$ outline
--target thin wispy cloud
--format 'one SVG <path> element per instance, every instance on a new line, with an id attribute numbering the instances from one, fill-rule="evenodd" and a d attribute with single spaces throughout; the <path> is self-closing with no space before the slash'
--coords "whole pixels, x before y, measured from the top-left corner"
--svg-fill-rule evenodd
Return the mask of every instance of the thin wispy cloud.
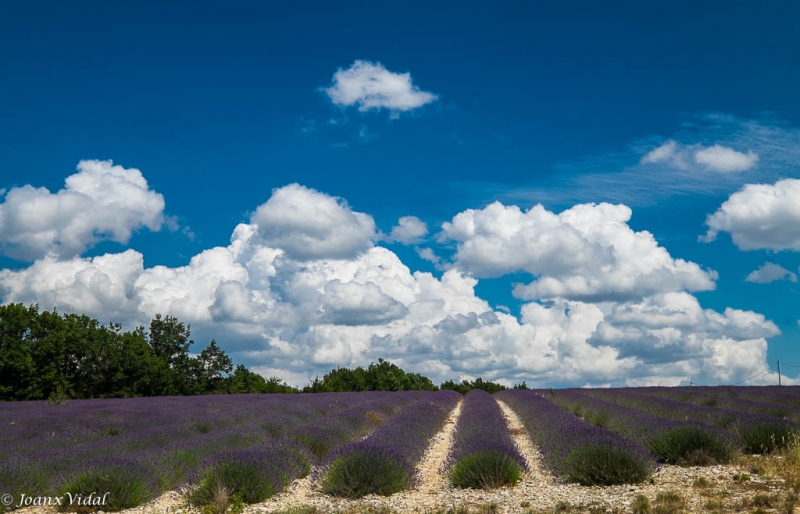
<path id="1" fill-rule="evenodd" d="M 727 173 L 746 171 L 752 168 L 758 161 L 758 155 L 750 150 L 744 153 L 722 145 L 716 144 L 710 147 L 704 147 L 700 145 L 681 145 L 674 140 L 670 140 L 649 152 L 640 160 L 640 164 L 665 164 L 670 167 L 682 170 L 696 169 L 699 165 L 705 171 L 713 171 Z"/>
<path id="2" fill-rule="evenodd" d="M 696 195 L 717 195 L 731 192 L 747 183 L 770 181 L 796 175 L 800 162 L 800 129 L 768 117 L 747 120 L 724 114 L 706 114 L 691 118 L 683 124 L 680 130 L 668 138 L 653 136 L 636 141 L 619 151 L 585 157 L 556 165 L 557 177 L 542 184 L 533 184 L 529 187 L 512 187 L 496 183 L 458 183 L 456 188 L 486 192 L 486 196 L 506 202 L 522 201 L 550 205 L 565 205 L 577 202 L 606 201 L 636 206 L 654 205 L 669 197 Z"/>

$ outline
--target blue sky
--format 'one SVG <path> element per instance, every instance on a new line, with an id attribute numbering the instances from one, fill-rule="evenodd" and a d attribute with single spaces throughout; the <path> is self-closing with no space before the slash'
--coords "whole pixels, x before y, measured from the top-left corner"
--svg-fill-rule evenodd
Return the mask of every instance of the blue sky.
<path id="1" fill-rule="evenodd" d="M 238 2 L 9 2 L 0 7 L 0 187 L 5 189 L 0 211 L 0 300 L 30 302 L 134 325 L 161 311 L 191 323 L 199 344 L 214 336 L 236 361 L 297 384 L 336 365 L 365 365 L 381 356 L 436 378 L 484 377 L 548 385 L 734 383 L 759 373 L 776 361 L 800 365 L 797 290 L 800 212 L 800 103 L 796 99 L 800 57 L 795 30 L 800 8 L 790 1 L 758 6 L 696 1 L 644 7 L 640 2 L 501 3 L 350 4 Z M 750 383 L 773 383 L 777 377 L 769 372 Z M 389 235 L 406 215 L 406 230 Z M 783 366 L 790 381 L 800 370 Z"/>

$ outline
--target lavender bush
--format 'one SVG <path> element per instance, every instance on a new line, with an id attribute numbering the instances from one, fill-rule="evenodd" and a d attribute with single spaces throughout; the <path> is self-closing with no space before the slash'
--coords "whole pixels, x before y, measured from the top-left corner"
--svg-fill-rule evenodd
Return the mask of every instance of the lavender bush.
<path id="1" fill-rule="evenodd" d="M 133 459 L 122 457 L 104 457 L 82 464 L 67 475 L 65 484 L 58 492 L 58 496 L 71 498 L 92 493 L 107 495 L 105 504 L 101 510 L 114 512 L 137 506 L 150 500 L 158 493 L 156 481 L 148 469 Z M 83 507 L 65 501 L 61 510 L 74 510 L 69 507 Z"/>
<path id="2" fill-rule="evenodd" d="M 207 466 L 198 486 L 190 493 L 189 500 L 192 504 L 204 506 L 216 503 L 220 494 L 230 496 L 238 494 L 245 503 L 255 503 L 260 502 L 282 491 L 285 485 L 298 476 L 305 476 L 310 470 L 311 456 L 303 448 L 275 444 L 225 452 L 214 457 L 214 463 Z"/>

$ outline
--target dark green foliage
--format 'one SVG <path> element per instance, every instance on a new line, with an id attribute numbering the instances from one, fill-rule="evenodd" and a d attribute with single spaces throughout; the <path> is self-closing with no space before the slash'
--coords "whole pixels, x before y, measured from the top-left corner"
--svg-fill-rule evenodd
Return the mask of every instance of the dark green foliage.
<path id="1" fill-rule="evenodd" d="M 212 429 L 212 427 L 210 424 L 203 422 L 196 422 L 192 423 L 192 428 L 201 434 L 205 434 L 209 433 Z"/>
<path id="2" fill-rule="evenodd" d="M 645 443 L 654 455 L 659 455 L 665 463 L 674 464 L 697 465 L 721 464 L 729 462 L 733 455 L 733 449 L 730 444 L 701 427 L 697 426 L 678 426 L 657 434 Z"/>
<path id="3" fill-rule="evenodd" d="M 193 341 L 189 339 L 190 327 L 171 316 L 156 315 L 150 324 L 148 334 L 143 327 L 124 333 L 119 324 L 100 325 L 97 320 L 82 315 L 39 312 L 36 305 L 25 307 L 21 304 L 0 305 L 0 400 L 48 400 L 56 406 L 71 399 L 183 395 L 222 393 L 278 392 L 283 393 L 298 392 L 275 377 L 267 380 L 241 366 L 231 375 L 232 361 L 213 339 L 195 358 L 188 354 Z"/>
<path id="4" fill-rule="evenodd" d="M 358 498 L 370 494 L 387 496 L 405 489 L 409 486 L 409 476 L 402 464 L 403 460 L 389 451 L 374 445 L 369 445 L 360 449 L 340 456 L 328 466 L 321 484 L 321 489 L 324 493 L 347 498 Z"/>
<path id="5" fill-rule="evenodd" d="M 195 505 L 209 505 L 215 502 L 218 489 L 222 488 L 230 495 L 239 493 L 246 503 L 255 503 L 263 501 L 278 494 L 282 486 L 280 482 L 276 482 L 252 466 L 242 465 L 235 462 L 225 462 L 208 471 L 194 491 L 189 495 L 189 502 Z"/>
<path id="6" fill-rule="evenodd" d="M 415 390 L 428 391 L 438 390 L 431 380 L 418 374 L 407 373 L 396 365 L 379 358 L 378 364 L 372 363 L 365 369 L 360 366 L 352 370 L 339 367 L 324 375 L 322 379 L 317 377 L 311 381 L 309 385 L 303 388 L 303 392 L 351 392 L 374 391 L 411 391 Z"/>
<path id="7" fill-rule="evenodd" d="M 563 467 L 564 467 L 567 480 L 584 485 L 610 485 L 642 482 L 651 474 L 647 463 L 621 448 L 608 445 L 595 445 L 589 444 L 576 447 L 566 456 Z"/>
<path id="8" fill-rule="evenodd" d="M 306 475 L 311 467 L 305 455 L 300 449 L 287 446 L 275 446 L 263 448 L 251 448 L 229 452 L 219 457 L 216 463 L 208 467 L 204 473 L 198 486 L 190 493 L 188 498 L 190 503 L 201 506 L 214 504 L 223 490 L 226 496 L 238 495 L 245 504 L 258 503 L 279 493 L 288 482 L 295 477 Z"/>
<path id="9" fill-rule="evenodd" d="M 158 490 L 162 491 L 170 489 L 181 484 L 187 475 L 198 463 L 198 457 L 192 452 L 185 450 L 175 450 L 166 454 L 164 458 L 159 460 L 158 473 L 157 480 Z"/>
<path id="10" fill-rule="evenodd" d="M 190 326 L 169 315 L 156 314 L 147 331 L 142 327 L 123 333 L 120 324 L 99 325 L 98 320 L 73 314 L 61 315 L 56 312 L 39 312 L 36 305 L 9 304 L 0 307 L 0 400 L 32 400 L 51 399 L 55 405 L 71 399 L 185 395 L 231 393 L 300 393 L 277 377 L 265 378 L 239 364 L 234 368 L 232 361 L 213 339 L 195 358 L 190 355 Z M 407 373 L 394 364 L 380 359 L 366 368 L 336 368 L 321 378 L 315 378 L 302 392 L 419 391 L 434 391 L 438 389 L 429 378 L 413 373 Z M 491 392 L 504 387 L 479 379 L 469 388 L 482 388 Z"/>
<path id="11" fill-rule="evenodd" d="M 148 501 L 152 498 L 155 487 L 149 472 L 133 461 L 116 458 L 109 458 L 94 464 L 90 463 L 85 471 L 81 471 L 70 478 L 59 492 L 59 495 L 65 497 L 61 510 L 74 510 L 78 502 L 73 502 L 72 509 L 70 509 L 69 495 L 76 497 L 80 495 L 86 496 L 93 492 L 102 495 L 108 493 L 105 504 L 89 509 L 85 506 L 77 507 L 83 511 L 101 510 L 114 512 L 137 506 Z"/>
<path id="12" fill-rule="evenodd" d="M 194 380 L 200 393 L 212 393 L 222 391 L 225 377 L 232 371 L 233 365 L 231 358 L 226 355 L 217 345 L 216 341 L 212 339 L 207 347 L 202 350 L 197 359 L 192 360 L 195 375 Z"/>
<path id="13" fill-rule="evenodd" d="M 451 468 L 448 473 L 451 484 L 456 487 L 465 488 L 491 489 L 515 484 L 520 480 L 522 473 L 522 468 L 516 459 L 506 453 L 492 450 L 486 450 L 473 453 L 457 461 Z"/>
<path id="14" fill-rule="evenodd" d="M 776 421 L 745 425 L 739 427 L 739 434 L 744 445 L 745 451 L 752 453 L 769 453 L 782 448 L 786 447 L 798 432 L 788 423 Z"/>
<path id="15" fill-rule="evenodd" d="M 507 389 L 505 386 L 491 381 L 485 381 L 480 377 L 471 382 L 463 379 L 461 383 L 457 383 L 452 380 L 448 380 L 440 385 L 440 390 L 454 390 L 466 395 L 470 391 L 476 389 L 485 391 L 490 394 L 492 394 Z M 527 385 L 523 382 L 524 383 L 513 388 L 524 390 L 528 389 Z"/>
<path id="16" fill-rule="evenodd" d="M 250 371 L 244 366 L 240 364 L 236 366 L 234 373 L 221 382 L 221 386 L 222 392 L 229 393 L 298 393 L 298 389 L 292 387 L 284 383 L 281 379 L 274 377 L 267 379 L 256 373 Z"/>
<path id="17" fill-rule="evenodd" d="M 282 482 L 277 482 L 254 467 L 233 462 L 225 462 L 208 471 L 198 486 L 189 496 L 190 503 L 197 505 L 209 505 L 214 503 L 218 490 L 222 487 L 230 495 L 238 493 L 242 496 L 243 501 L 247 503 L 257 503 L 277 494 L 283 486 Z"/>

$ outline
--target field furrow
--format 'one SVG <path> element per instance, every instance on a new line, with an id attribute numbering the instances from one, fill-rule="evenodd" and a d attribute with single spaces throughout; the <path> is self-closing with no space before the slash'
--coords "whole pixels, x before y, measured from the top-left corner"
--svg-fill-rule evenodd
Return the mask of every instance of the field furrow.
<path id="1" fill-rule="evenodd" d="M 507 421 L 508 428 L 515 445 L 519 450 L 526 463 L 525 479 L 530 481 L 541 482 L 550 482 L 554 480 L 553 475 L 543 466 L 543 457 L 538 448 L 534 445 L 518 415 L 502 400 L 496 400 L 502 411 Z"/>
<path id="2" fill-rule="evenodd" d="M 415 490 L 423 494 L 436 494 L 447 487 L 447 481 L 441 472 L 441 470 L 452 447 L 454 431 L 461 414 L 463 400 L 459 400 L 440 431 L 432 437 L 431 442 L 417 468 L 418 481 Z"/>

